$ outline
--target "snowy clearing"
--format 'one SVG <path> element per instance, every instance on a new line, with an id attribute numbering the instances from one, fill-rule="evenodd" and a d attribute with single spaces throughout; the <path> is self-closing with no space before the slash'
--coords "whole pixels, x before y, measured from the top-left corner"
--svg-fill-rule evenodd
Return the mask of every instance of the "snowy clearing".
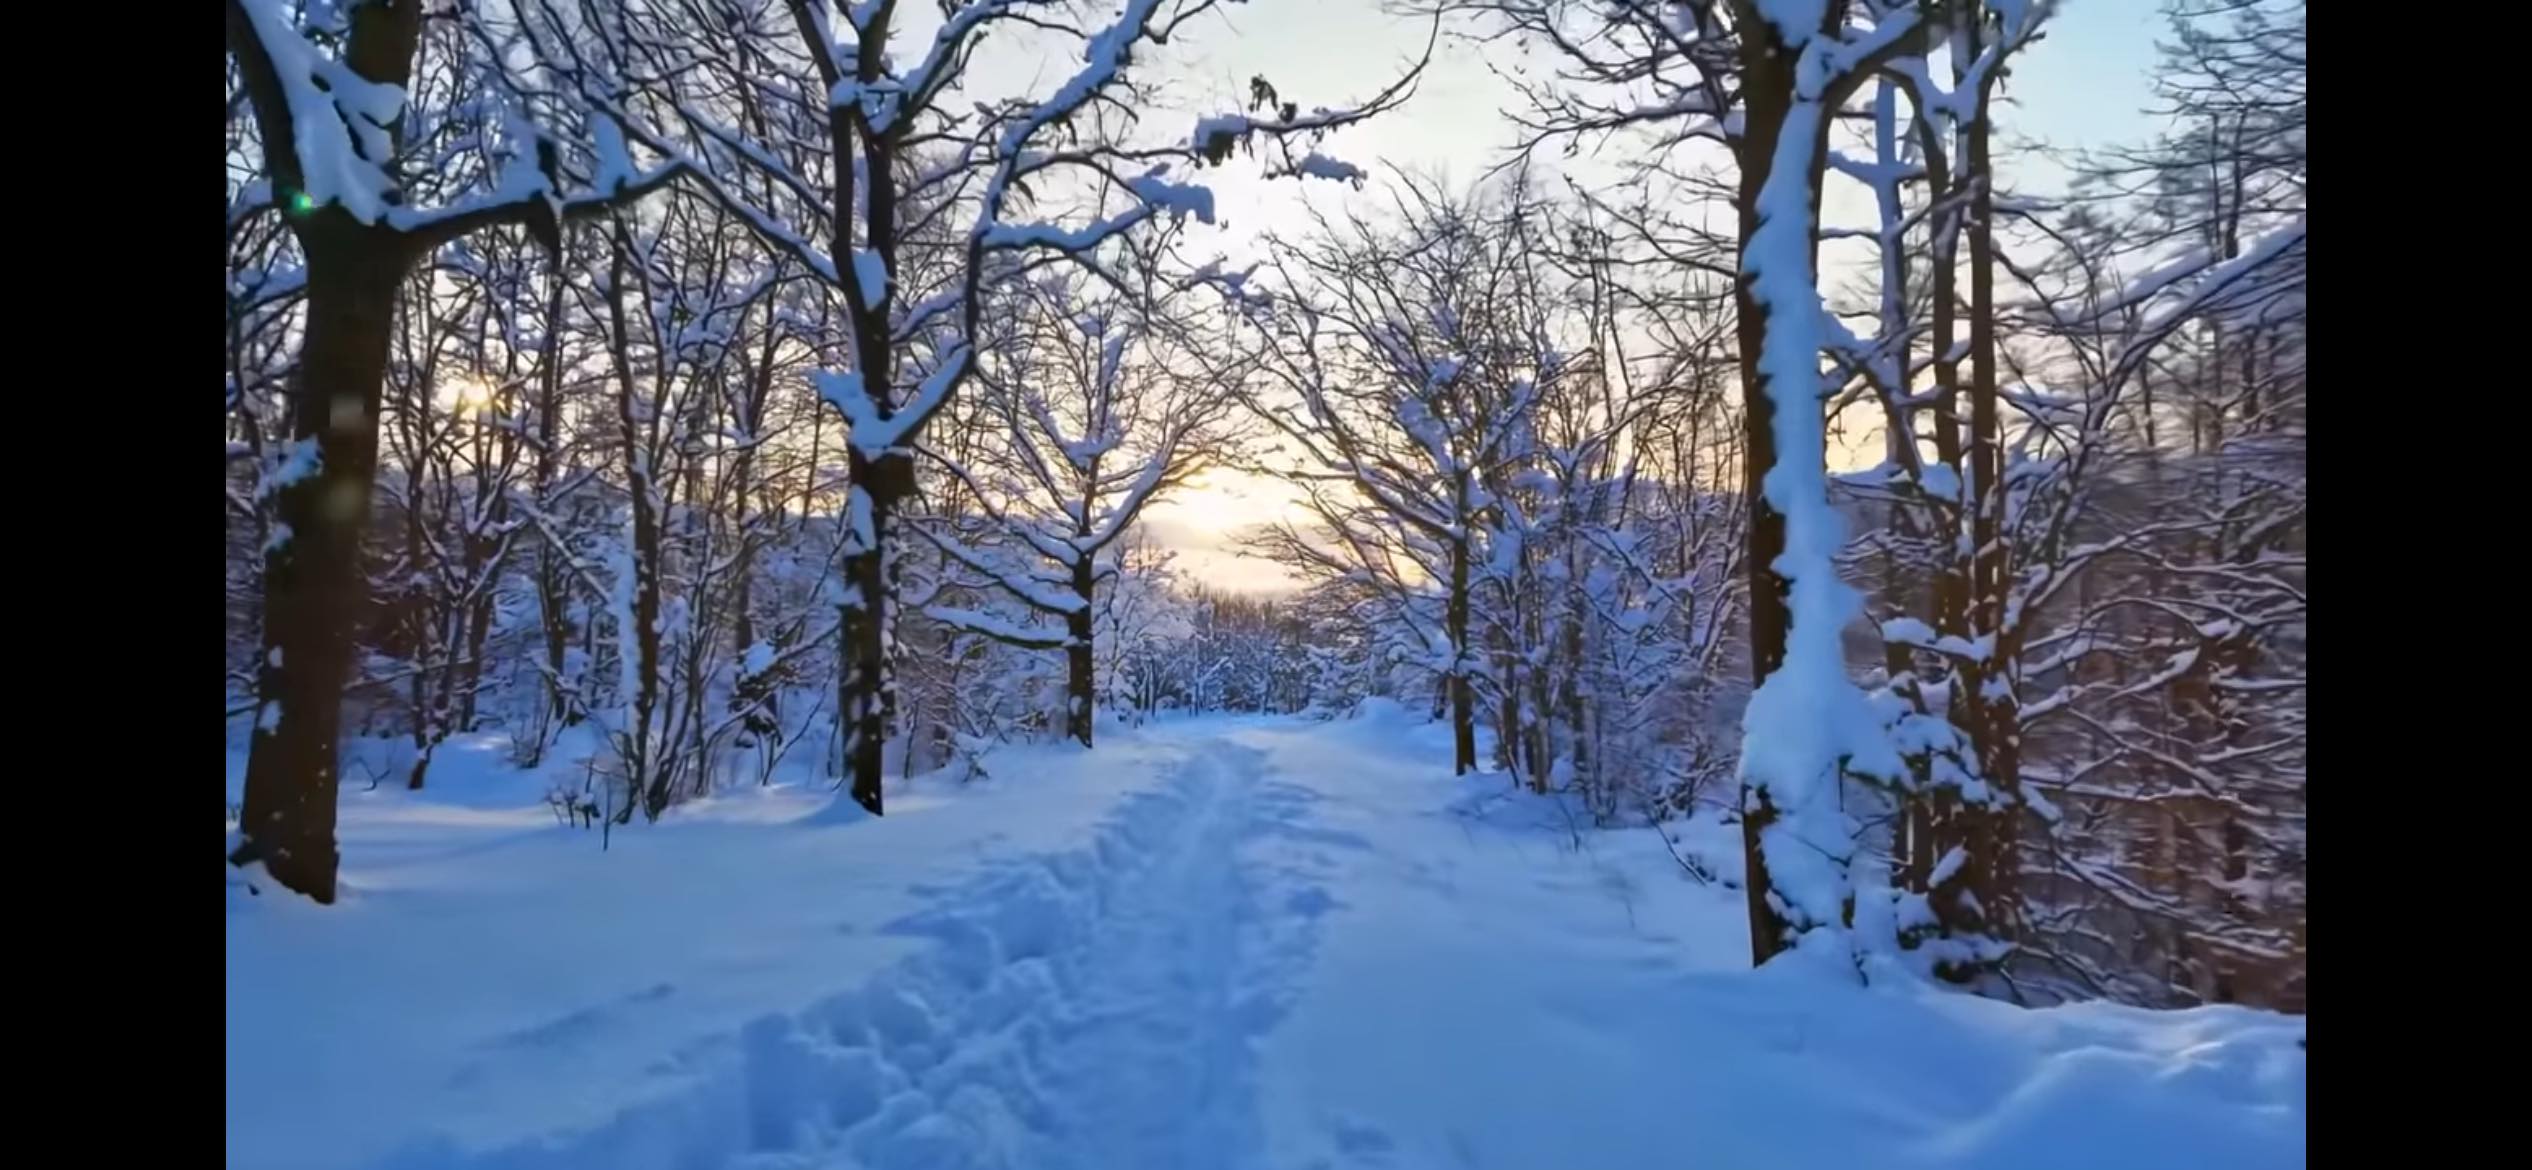
<path id="1" fill-rule="evenodd" d="M 1378 704 L 1346 721 L 1197 718 L 1114 735 L 1097 750 L 1015 747 L 990 757 L 991 779 L 961 788 L 930 777 L 892 794 L 884 824 L 812 784 L 720 797 L 612 838 L 556 826 L 536 778 L 507 769 L 493 740 L 453 742 L 429 793 L 345 793 L 343 903 L 330 909 L 229 887 L 227 1164 L 263 1170 L 332 1168 L 1285 1167 L 2286 1167 L 2305 1161 L 2303 1020 L 2235 1007 L 2157 1013 L 2099 1004 L 2035 1011 L 1924 987 L 1848 989 L 1783 963 L 1750 973 L 1739 892 L 1690 880 L 1653 831 L 1572 829 L 1549 801 L 1502 799 L 1502 778 L 1435 769 L 1449 731 Z M 1681 847 L 1727 857 L 1732 839 L 1717 825 L 1694 826 Z"/>

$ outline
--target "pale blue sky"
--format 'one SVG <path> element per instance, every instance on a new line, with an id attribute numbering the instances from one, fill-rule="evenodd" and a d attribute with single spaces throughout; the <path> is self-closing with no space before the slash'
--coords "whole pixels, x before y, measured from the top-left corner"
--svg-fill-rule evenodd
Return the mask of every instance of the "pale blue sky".
<path id="1" fill-rule="evenodd" d="M 1229 7 L 1170 46 L 1166 108 L 1146 110 L 1146 134 L 1169 133 L 1180 120 L 1191 130 L 1196 113 L 1244 107 L 1249 76 L 1262 74 L 1303 107 L 1360 100 L 1384 86 L 1422 49 L 1428 25 L 1387 16 L 1373 0 L 1271 0 Z M 1520 69 L 1522 55 L 1500 43 L 1485 55 L 1446 36 L 1414 99 L 1399 111 L 1335 135 L 1323 150 L 1375 172 L 1374 185 L 1363 191 L 1325 181 L 1263 183 L 1238 166 L 1206 173 L 1227 228 L 1212 240 L 1234 254 L 1250 250 L 1261 230 L 1298 230 L 1303 199 L 1331 210 L 1380 199 L 1381 162 L 1470 180 L 1502 155 L 1512 136 L 1499 111 L 1516 96 L 1488 67 Z M 2164 26 L 2155 0 L 2062 0 L 2045 40 L 2027 50 L 2005 86 L 2011 107 L 2002 114 L 2011 179 L 2035 195 L 2063 185 L 2062 170 L 2015 146 L 2027 140 L 2064 148 L 2087 148 L 2144 138 L 2156 128 L 2139 111 L 2150 102 L 2155 40 Z M 1161 542 L 1180 551 L 1179 566 L 1217 587 L 1270 590 L 1289 587 L 1279 569 L 1223 551 L 1230 532 L 1286 514 L 1290 494 L 1281 484 L 1245 476 L 1217 474 L 1151 509 L 1146 521 Z M 1870 220 L 1869 199 L 1833 185 L 1824 210 L 1833 221 Z"/>
<path id="2" fill-rule="evenodd" d="M 1245 105 L 1248 77 L 1262 74 L 1303 107 L 1360 100 L 1397 75 L 1423 45 L 1427 24 L 1391 16 L 1370 0 L 1286 0 L 1223 6 L 1168 48 L 1166 110 L 1147 111 L 1147 134 L 1171 131 L 1170 121 Z M 2149 102 L 2154 40 L 2163 26 L 2155 0 L 2063 0 L 2043 42 L 2029 49 L 2007 83 L 2006 133 L 2056 146 L 2094 146 L 2138 138 L 2152 129 L 2138 111 Z M 1377 161 L 1469 179 L 1500 158 L 1512 135 L 1498 111 L 1518 98 L 1489 68 L 1520 71 L 1528 62 L 1516 47 L 1497 42 L 1485 54 L 1446 35 L 1415 96 L 1402 110 L 1333 136 L 1327 152 L 1368 167 Z M 1261 184 L 1235 169 L 1209 173 L 1235 237 L 1245 240 L 1256 228 L 1297 226 L 1295 183 Z M 2026 155 L 2015 161 L 2026 186 L 2045 189 L 2063 182 L 2055 168 Z M 1334 184 L 1311 182 L 1302 195 L 1316 203 L 1345 196 Z"/>
<path id="3" fill-rule="evenodd" d="M 2018 107 L 2007 114 L 2013 133 L 2054 146 L 2092 147 L 2141 139 L 2157 129 L 2140 111 L 2152 103 L 2151 75 L 2155 65 L 2154 43 L 2166 27 L 2154 0 L 2065 0 L 2051 19 L 2046 39 L 2029 50 L 2027 59 L 2012 75 L 2009 94 Z M 2038 175 L 2025 180 L 2038 185 Z"/>

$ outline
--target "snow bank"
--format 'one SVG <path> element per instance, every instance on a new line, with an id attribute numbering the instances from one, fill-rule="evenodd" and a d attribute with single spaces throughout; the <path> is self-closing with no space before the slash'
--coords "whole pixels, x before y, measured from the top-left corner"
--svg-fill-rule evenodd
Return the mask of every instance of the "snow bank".
<path id="1" fill-rule="evenodd" d="M 1431 721 L 1412 713 L 1396 699 L 1383 696 L 1372 696 L 1360 700 L 1348 714 L 1348 718 L 1367 728 L 1402 728 Z"/>
<path id="2" fill-rule="evenodd" d="M 561 829 L 543 803 L 541 780 L 500 767 L 498 752 L 444 750 L 425 793 L 347 788 L 342 802 L 343 901 L 328 909 L 273 895 L 230 897 L 227 948 L 228 1165 L 268 1170 L 498 1166 L 620 1170 L 721 1165 L 750 1150 L 777 1148 L 797 1124 L 824 1131 L 860 1122 L 866 1166 L 954 1166 L 921 1153 L 929 1119 L 963 1108 L 959 1091 L 900 1101 L 991 1024 L 1039 994 L 1018 961 L 1052 947 L 1095 915 L 1099 888 L 1138 857 L 1133 841 L 1167 839 L 1168 781 L 1185 748 L 1121 741 L 1092 756 L 1060 747 L 1007 750 L 995 757 L 995 784 L 893 790 L 886 820 L 831 821 L 832 792 L 813 784 L 744 791 L 680 808 L 662 823 L 618 829 L 604 854 L 594 832 Z M 919 1004 L 928 990 L 978 981 L 927 1038 Z M 993 907 L 989 932 L 937 912 L 944 905 Z M 856 1101 L 886 1104 L 886 1115 L 855 1116 Z"/>
<path id="3" fill-rule="evenodd" d="M 2301 1167 L 2305 1155 L 2302 1020 L 2237 1007 L 2158 1013 L 2097 1004 L 2034 1011 L 1913 983 L 1869 989 L 1795 965 L 1750 972 L 1739 876 L 1737 830 L 1705 819 L 1671 827 L 1670 845 L 1649 826 L 1599 832 L 1491 774 L 1451 778 L 1429 744 L 1281 730 L 1249 730 L 1238 738 L 1267 752 L 1269 774 L 1307 790 L 1308 823 L 1262 846 L 1252 864 L 1334 897 L 1284 1023 L 1265 1040 L 1259 1073 L 1269 1166 L 1542 1167 L 1990 1168 L 1994 1170 Z M 1688 876 L 1672 849 L 1722 870 L 1712 885 Z"/>

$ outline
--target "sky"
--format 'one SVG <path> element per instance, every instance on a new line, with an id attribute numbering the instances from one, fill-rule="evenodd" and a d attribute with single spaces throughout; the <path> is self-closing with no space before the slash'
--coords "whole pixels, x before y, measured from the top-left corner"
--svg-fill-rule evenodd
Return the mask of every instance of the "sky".
<path id="1" fill-rule="evenodd" d="M 1475 180 L 1514 143 L 1500 110 L 1519 99 L 1495 71 L 1524 69 L 1524 53 L 1503 42 L 1481 48 L 1451 35 L 1447 26 L 1426 74 L 1406 106 L 1335 135 L 1319 149 L 1373 172 L 1363 190 L 1324 180 L 1264 182 L 1234 167 L 1207 173 L 1221 224 L 1209 234 L 1226 255 L 1252 255 L 1266 232 L 1296 232 L 1308 224 L 1307 204 L 1334 211 L 1351 204 L 1377 206 L 1397 170 L 1437 174 L 1460 183 Z M 1263 75 L 1289 100 L 1306 107 L 1351 104 L 1375 93 L 1409 66 L 1427 43 L 1430 21 L 1393 17 L 1368 0 L 1261 0 L 1217 9 L 1221 16 L 1185 33 L 1166 49 L 1173 57 L 1161 101 L 1192 122 L 1196 111 L 1243 108 L 1250 76 Z M 2037 194 L 2063 186 L 2064 170 L 2023 145 L 2085 148 L 2144 138 L 2156 128 L 2141 111 L 2149 104 L 2155 40 L 2164 27 L 2153 0 L 2062 0 L 2045 39 L 2025 51 L 2004 87 L 2009 182 Z M 1280 481 L 1217 470 L 1150 508 L 1143 523 L 1158 542 L 1177 551 L 1176 565 L 1188 578 L 1214 588 L 1261 592 L 1286 591 L 1293 583 L 1276 566 L 1232 551 L 1238 530 L 1286 516 L 1295 494 Z M 1832 221 L 1872 217 L 1868 198 L 1831 187 L 1823 214 Z M 1870 462 L 1859 449 L 1844 461 Z"/>

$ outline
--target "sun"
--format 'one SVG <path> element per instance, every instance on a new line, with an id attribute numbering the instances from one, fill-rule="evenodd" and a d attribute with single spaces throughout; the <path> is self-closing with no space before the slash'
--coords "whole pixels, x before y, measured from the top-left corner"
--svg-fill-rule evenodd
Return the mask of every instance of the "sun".
<path id="1" fill-rule="evenodd" d="M 439 395 L 453 413 L 474 414 L 490 409 L 494 396 L 494 389 L 488 382 L 469 376 L 460 376 L 444 381 Z"/>

